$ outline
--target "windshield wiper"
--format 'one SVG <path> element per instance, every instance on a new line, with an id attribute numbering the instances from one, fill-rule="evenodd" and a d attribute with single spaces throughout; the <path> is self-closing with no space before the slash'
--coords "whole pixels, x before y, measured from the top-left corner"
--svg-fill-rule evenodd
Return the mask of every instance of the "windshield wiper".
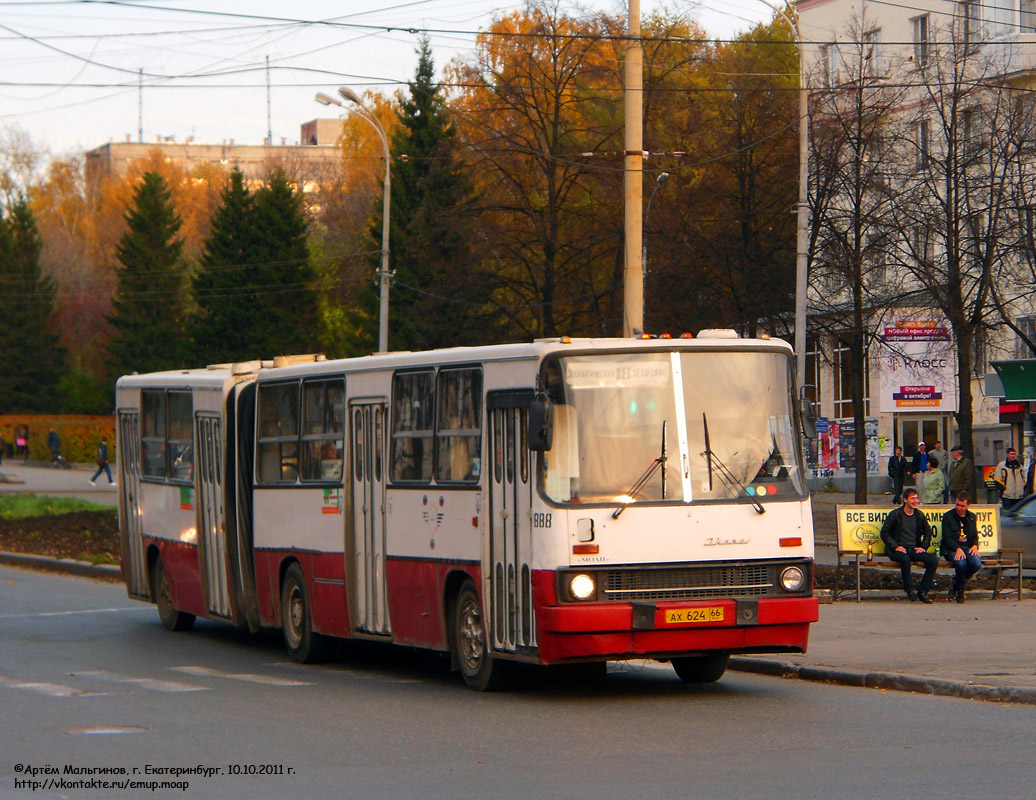
<path id="1" fill-rule="evenodd" d="M 662 499 L 666 499 L 666 465 L 667 457 L 666 434 L 666 421 L 663 421 L 660 454 L 649 466 L 629 490 L 626 496 L 632 501 L 657 470 L 661 467 Z M 628 505 L 620 505 L 611 513 L 612 519 L 617 519 Z"/>
<path id="2" fill-rule="evenodd" d="M 710 492 L 712 488 L 712 464 L 714 460 L 721 475 L 728 484 L 739 488 L 744 496 L 749 497 L 754 508 L 759 514 L 764 514 L 767 510 L 754 496 L 749 494 L 743 482 L 731 471 L 717 454 L 711 449 L 708 434 L 707 418 L 703 412 L 703 420 L 705 428 L 706 450 L 699 454 L 707 459 L 709 466 Z"/>

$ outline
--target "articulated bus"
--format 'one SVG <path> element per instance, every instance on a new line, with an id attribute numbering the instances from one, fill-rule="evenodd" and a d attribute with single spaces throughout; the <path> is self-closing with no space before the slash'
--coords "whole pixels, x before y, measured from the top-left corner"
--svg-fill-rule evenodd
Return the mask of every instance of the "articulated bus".
<path id="1" fill-rule="evenodd" d="M 154 603 L 165 628 L 184 631 L 198 616 L 255 629 L 280 628 L 290 657 L 303 663 L 324 657 L 335 638 L 376 640 L 444 652 L 475 690 L 499 689 L 515 661 L 543 665 L 649 658 L 669 662 L 684 682 L 719 680 L 732 653 L 804 652 L 818 609 L 813 593 L 813 529 L 802 450 L 802 412 L 793 393 L 792 350 L 782 341 L 740 339 L 733 331 L 704 331 L 696 339 L 550 339 L 530 343 L 385 354 L 342 360 L 303 356 L 122 377 L 116 385 L 122 572 L 131 597 Z"/>

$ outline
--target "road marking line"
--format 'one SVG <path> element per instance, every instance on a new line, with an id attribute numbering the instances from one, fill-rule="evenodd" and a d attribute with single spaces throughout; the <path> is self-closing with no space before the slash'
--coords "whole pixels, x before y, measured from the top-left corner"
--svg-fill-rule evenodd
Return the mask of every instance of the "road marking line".
<path id="1" fill-rule="evenodd" d="M 72 675 L 90 677 L 110 682 L 131 684 L 148 690 L 169 693 L 184 692 L 207 691 L 211 688 L 173 681 L 149 678 L 136 678 L 113 673 L 103 670 L 80 671 Z"/>
<path id="2" fill-rule="evenodd" d="M 98 696 L 110 694 L 105 692 L 99 692 L 77 689 L 73 687 L 57 684 L 42 682 L 24 682 L 0 676 L 0 685 L 9 688 L 30 691 L 52 697 Z"/>
<path id="3" fill-rule="evenodd" d="M 6 614 L 0 615 L 0 619 L 34 618 L 39 617 L 49 617 L 64 616 L 86 614 L 101 614 L 114 612 L 141 611 L 148 610 L 146 606 L 138 607 L 129 607 L 98 609 L 85 609 L 51 612 L 39 612 L 20 614 Z"/>
<path id="4" fill-rule="evenodd" d="M 308 686 L 313 684 L 309 682 L 297 681 L 249 673 L 230 673 L 203 666 L 180 666 L 168 668 L 170 669 L 198 676 L 224 678 L 274 686 Z"/>

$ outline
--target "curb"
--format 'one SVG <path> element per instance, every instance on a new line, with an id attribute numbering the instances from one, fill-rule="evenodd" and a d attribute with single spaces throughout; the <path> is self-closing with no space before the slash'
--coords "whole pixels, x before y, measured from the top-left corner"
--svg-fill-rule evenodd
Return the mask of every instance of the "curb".
<path id="1" fill-rule="evenodd" d="M 29 567 L 49 571 L 54 571 L 87 577 L 112 579 L 121 580 L 122 576 L 120 567 L 112 565 L 99 565 L 86 562 L 67 559 L 59 559 L 43 556 L 0 551 L 0 564 Z"/>
<path id="2" fill-rule="evenodd" d="M 993 686 L 950 680 L 887 672 L 861 672 L 822 667 L 804 666 L 774 660 L 738 657 L 730 660 L 729 668 L 737 671 L 783 678 L 790 678 L 864 688 L 873 688 L 954 697 L 964 699 L 1036 705 L 1036 689 Z"/>

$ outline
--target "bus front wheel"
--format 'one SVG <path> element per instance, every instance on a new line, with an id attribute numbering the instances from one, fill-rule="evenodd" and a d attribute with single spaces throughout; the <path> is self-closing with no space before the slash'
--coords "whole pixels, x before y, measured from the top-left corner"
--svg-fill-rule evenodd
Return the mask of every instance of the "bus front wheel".
<path id="1" fill-rule="evenodd" d="M 158 556 L 152 566 L 152 591 L 161 623 L 166 630 L 177 632 L 189 630 L 195 621 L 195 615 L 179 611 L 174 607 L 170 587 L 162 559 Z"/>
<path id="2" fill-rule="evenodd" d="M 716 655 L 676 658 L 672 658 L 672 665 L 677 675 L 684 683 L 710 683 L 718 681 L 725 673 L 730 658 L 729 654 L 720 654 Z"/>
<path id="3" fill-rule="evenodd" d="M 454 610 L 453 631 L 453 645 L 461 674 L 469 687 L 478 691 L 495 691 L 504 687 L 508 664 L 493 658 L 490 650 L 480 602 L 474 585 L 469 580 L 460 588 Z"/>
<path id="4" fill-rule="evenodd" d="M 288 655 L 292 660 L 301 663 L 312 663 L 322 659 L 327 655 L 328 643 L 326 638 L 312 630 L 312 608 L 308 595 L 304 574 L 300 566 L 296 563 L 290 566 L 285 576 L 281 596 L 281 609 L 283 637 Z"/>

